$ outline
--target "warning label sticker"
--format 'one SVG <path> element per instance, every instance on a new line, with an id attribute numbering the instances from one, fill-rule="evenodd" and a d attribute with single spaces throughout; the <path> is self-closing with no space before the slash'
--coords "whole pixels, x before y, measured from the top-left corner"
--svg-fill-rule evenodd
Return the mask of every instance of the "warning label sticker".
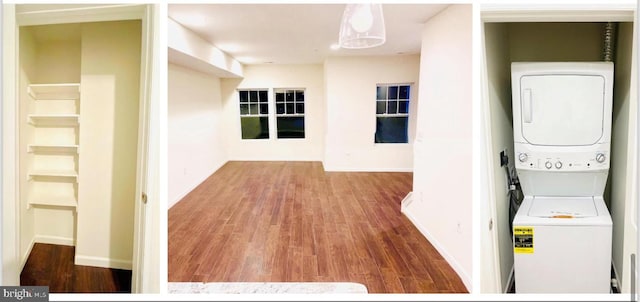
<path id="1" fill-rule="evenodd" d="M 514 227 L 513 231 L 514 235 L 514 253 L 525 254 L 529 254 L 534 253 L 533 237 L 534 235 L 532 227 Z"/>

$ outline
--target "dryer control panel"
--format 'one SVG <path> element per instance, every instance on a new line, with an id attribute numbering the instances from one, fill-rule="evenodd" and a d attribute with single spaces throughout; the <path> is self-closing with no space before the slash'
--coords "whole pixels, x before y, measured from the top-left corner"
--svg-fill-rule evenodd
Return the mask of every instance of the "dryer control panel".
<path id="1" fill-rule="evenodd" d="M 604 150 L 592 152 L 570 153 L 544 152 L 528 152 L 516 150 L 516 168 L 526 170 L 551 171 L 564 171 L 562 172 L 600 170 L 609 168 L 609 152 Z"/>

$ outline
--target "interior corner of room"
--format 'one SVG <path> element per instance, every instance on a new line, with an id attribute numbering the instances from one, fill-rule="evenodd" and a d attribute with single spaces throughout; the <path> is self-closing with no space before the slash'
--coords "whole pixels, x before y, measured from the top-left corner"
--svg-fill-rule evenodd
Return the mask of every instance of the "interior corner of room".
<path id="1" fill-rule="evenodd" d="M 177 228 L 178 211 L 182 220 L 195 219 L 180 206 L 187 199 L 203 198 L 189 195 L 212 180 L 220 181 L 216 174 L 232 177 L 224 167 L 250 167 L 243 163 L 296 162 L 320 167 L 323 175 L 366 175 L 357 173 L 399 172 L 412 173 L 412 183 L 406 195 L 393 200 L 396 214 L 418 231 L 419 237 L 406 239 L 430 242 L 463 283 L 466 291 L 471 291 L 472 278 L 471 255 L 471 169 L 471 5 L 383 4 L 388 39 L 384 47 L 355 50 L 346 49 L 330 50 L 328 40 L 337 42 L 344 4 L 309 5 L 192 5 L 170 4 L 168 11 L 168 79 L 169 281 L 207 280 L 211 270 L 222 270 L 230 264 L 224 263 L 219 267 L 201 267 L 184 275 L 171 274 L 173 265 L 184 271 L 189 269 L 181 255 L 172 255 L 172 235 L 191 231 L 182 221 Z M 278 139 L 274 115 L 264 115 L 267 135 L 261 139 L 243 139 L 242 106 L 244 91 L 259 91 L 269 98 L 268 113 L 277 109 L 278 89 L 302 89 L 304 93 L 304 139 Z M 408 142 L 400 144 L 380 144 L 374 142 L 376 130 L 376 85 L 409 85 L 411 90 L 408 118 Z M 407 290 L 415 292 L 447 292 L 445 287 Z M 277 174 L 265 182 L 271 183 L 279 177 L 290 179 L 290 174 Z M 423 265 L 435 265 L 435 260 L 415 259 Z M 262 175 L 262 168 L 254 174 L 243 172 L 242 177 Z M 385 292 L 384 285 L 377 284 L 374 292 Z M 206 236 L 216 236 L 213 230 Z M 387 280 L 389 288 L 395 283 Z"/>
<path id="2" fill-rule="evenodd" d="M 149 38 L 149 31 L 153 26 L 152 5 L 57 5 L 3 4 L 4 49 L 3 100 L 3 258 L 2 285 L 47 285 L 52 293 L 77 292 L 124 292 L 153 291 L 153 285 L 143 284 L 140 275 L 144 242 L 144 224 L 152 232 L 144 214 L 146 210 L 139 197 L 149 183 L 145 168 L 148 152 L 148 111 L 150 107 L 148 84 L 151 78 L 148 72 L 149 49 L 155 47 Z M 154 254 L 147 250 L 145 256 L 150 257 Z M 145 273 L 148 281 L 155 278 Z"/>
<path id="3" fill-rule="evenodd" d="M 509 187 L 505 169 L 501 164 L 499 153 L 505 149 L 509 159 L 509 169 L 515 172 L 514 163 L 518 160 L 514 154 L 511 67 L 511 62 L 561 62 L 602 61 L 606 35 L 605 27 L 608 22 L 614 23 L 617 27 L 613 52 L 614 76 L 612 125 L 611 138 L 611 161 L 604 198 L 613 223 L 612 266 L 614 272 L 612 286 L 627 294 L 632 287 L 632 255 L 637 254 L 637 173 L 638 168 L 637 141 L 638 137 L 637 122 L 638 95 L 637 90 L 637 20 L 634 16 L 635 5 L 613 4 L 604 4 L 596 10 L 582 5 L 555 6 L 551 5 L 545 10 L 530 9 L 525 6 L 513 10 L 497 7 L 485 7 L 481 10 L 482 70 L 482 100 L 481 104 L 482 136 L 482 171 L 483 202 L 481 207 L 482 245 L 481 292 L 500 293 L 513 292 L 514 249 L 510 233 L 509 214 Z"/>

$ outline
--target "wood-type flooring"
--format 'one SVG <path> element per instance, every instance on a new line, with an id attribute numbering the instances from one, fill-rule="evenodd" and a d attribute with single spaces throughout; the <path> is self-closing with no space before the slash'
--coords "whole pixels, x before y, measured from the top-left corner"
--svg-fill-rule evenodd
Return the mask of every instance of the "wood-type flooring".
<path id="1" fill-rule="evenodd" d="M 130 293 L 132 272 L 128 270 L 115 269 L 95 267 L 74 265 L 75 248 L 70 246 L 36 243 L 32 249 L 26 263 L 20 276 L 20 284 L 23 286 L 49 286 L 49 293 Z"/>
<path id="2" fill-rule="evenodd" d="M 168 281 L 176 282 L 355 282 L 364 284 L 370 293 L 467 293 L 466 288 L 452 268 L 428 241 L 400 211 L 401 201 L 412 189 L 412 173 L 381 173 L 325 172 L 320 162 L 232 162 L 226 164 L 171 208 L 168 214 Z"/>

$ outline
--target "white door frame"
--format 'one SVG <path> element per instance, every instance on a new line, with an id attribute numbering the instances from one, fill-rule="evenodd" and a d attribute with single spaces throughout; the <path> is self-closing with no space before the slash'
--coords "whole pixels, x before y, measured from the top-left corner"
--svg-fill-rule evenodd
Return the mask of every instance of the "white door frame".
<path id="1" fill-rule="evenodd" d="M 486 185 L 486 188 L 482 188 L 480 217 L 481 249 L 481 261 L 480 286 L 483 293 L 501 293 L 503 281 L 501 277 L 499 253 L 497 213 L 496 206 L 496 195 L 492 167 L 494 167 L 494 159 L 492 154 L 495 154 L 492 146 L 491 125 L 488 80 L 488 70 L 486 62 L 485 45 L 485 37 L 484 22 L 480 27 L 481 63 L 481 95 L 480 109 L 479 128 L 480 137 L 478 140 L 480 143 L 480 172 L 478 177 L 482 178 L 486 182 L 480 182 L 481 185 Z"/>
<path id="2" fill-rule="evenodd" d="M 626 0 L 617 0 L 605 3 L 598 1 L 569 4 L 565 3 L 560 4 L 548 3 L 540 4 L 530 3 L 484 4 L 480 7 L 481 15 L 482 41 L 484 41 L 484 23 L 501 22 L 604 22 L 608 21 L 623 22 L 634 22 L 637 29 L 637 18 L 634 13 L 636 8 L 636 1 Z M 488 93 L 485 93 L 488 83 L 483 80 L 482 85 L 481 111 L 482 119 L 490 120 L 490 111 L 483 109 L 489 105 Z M 504 270 L 499 262 L 494 265 L 488 265 L 482 268 L 499 270 L 497 271 L 481 272 L 480 276 L 497 276 L 497 284 L 486 285 L 491 288 L 500 287 L 500 270 Z M 488 160 L 492 161 L 491 157 L 498 150 L 492 150 L 491 142 L 493 141 L 489 127 L 480 140 L 482 144 L 486 144 L 489 151 Z M 489 197 L 490 215 L 496 215 L 495 204 L 495 191 Z M 481 76 L 486 80 L 486 57 L 484 44 L 482 50 L 482 70 Z M 489 243 L 494 247 L 495 259 L 499 256 L 498 241 Z M 489 176 L 488 181 L 489 187 L 493 188 L 495 184 L 493 178 Z M 501 240 L 496 236 L 489 236 L 488 240 Z M 637 200 L 637 198 L 629 198 L 627 202 Z M 484 218 L 492 218 L 495 222 L 495 217 L 481 217 Z M 633 180 L 637 181 L 637 176 Z M 505 268 L 510 270 L 513 268 Z"/>
<path id="3" fill-rule="evenodd" d="M 69 23 L 132 20 L 142 20 L 141 74 L 138 152 L 137 157 L 136 196 L 134 224 L 134 245 L 132 269 L 132 293 L 145 291 L 144 281 L 149 265 L 145 266 L 145 251 L 149 251 L 150 236 L 144 236 L 145 231 L 158 227 L 151 225 L 150 213 L 146 211 L 147 206 L 141 200 L 142 193 L 149 187 L 157 190 L 157 185 L 149 184 L 149 171 L 157 171 L 158 160 L 148 163 L 150 119 L 150 112 L 155 104 L 151 100 L 159 95 L 152 89 L 158 89 L 158 85 L 151 84 L 158 79 L 152 75 L 152 71 L 154 50 L 158 49 L 157 40 L 153 36 L 158 19 L 154 15 L 154 5 L 128 4 L 124 5 L 93 5 L 66 7 L 61 5 L 61 9 L 52 9 L 16 13 L 16 5 L 3 5 L 3 12 L 3 52 L 3 109 L 2 116 L 3 120 L 2 157 L 3 162 L 2 241 L 2 258 L 3 262 L 2 285 L 18 285 L 20 272 L 19 246 L 20 230 L 18 211 L 19 193 L 17 189 L 17 164 L 18 152 L 17 105 L 18 95 L 17 91 L 18 57 L 18 34 L 19 26 Z M 153 288 L 157 291 L 158 286 L 149 285 L 148 288 Z M 152 196 L 156 199 L 158 194 L 154 192 Z"/>
<path id="4" fill-rule="evenodd" d="M 19 285 L 20 266 L 19 251 L 19 209 L 17 205 L 18 197 L 18 180 L 17 141 L 18 137 L 16 128 L 18 107 L 17 106 L 18 65 L 17 52 L 18 38 L 15 11 L 15 5 L 7 4 L 2 6 L 3 20 L 2 24 L 3 38 L 3 56 L 2 111 L 2 280 L 1 285 Z"/>

